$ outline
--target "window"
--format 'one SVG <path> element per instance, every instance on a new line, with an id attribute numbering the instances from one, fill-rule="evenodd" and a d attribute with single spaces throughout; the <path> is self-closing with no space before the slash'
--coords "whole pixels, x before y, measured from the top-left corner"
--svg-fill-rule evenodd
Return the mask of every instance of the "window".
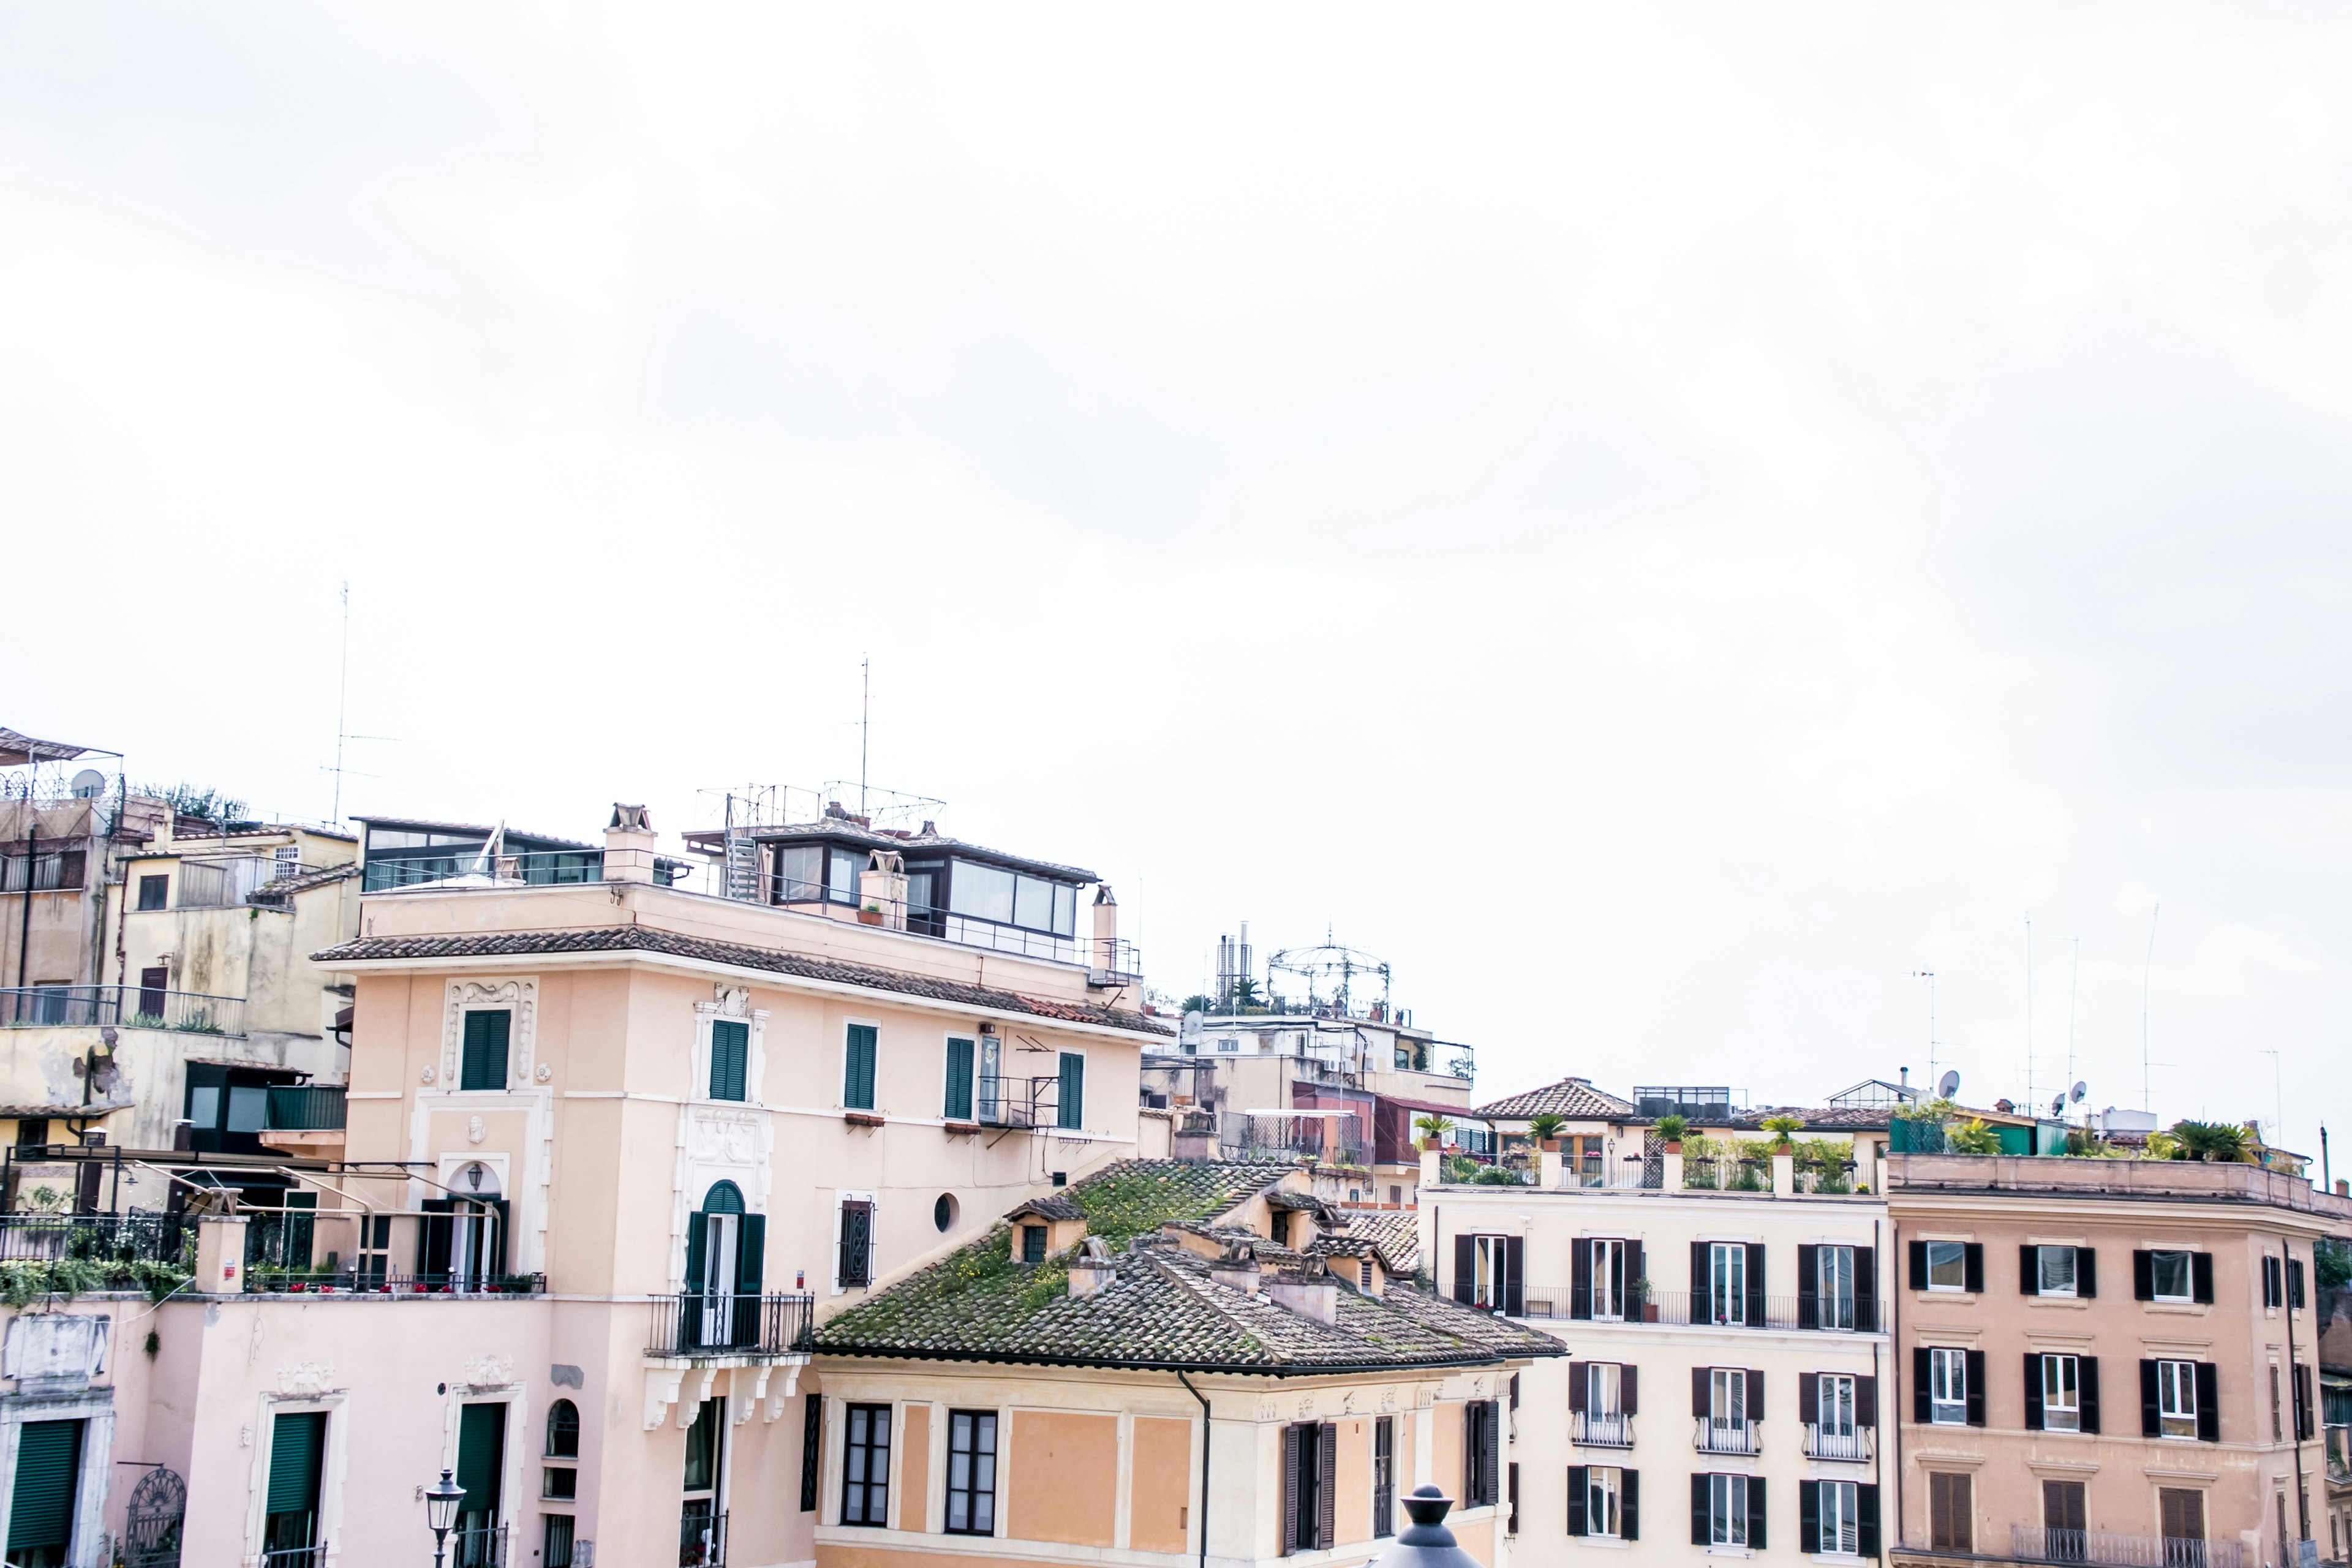
<path id="1" fill-rule="evenodd" d="M 1816 1300 L 1812 1325 L 1826 1330 L 1851 1331 L 1857 1327 L 1855 1247 L 1841 1245 L 1823 1245 L 1813 1248 L 1812 1289 Z M 1805 1326 L 1801 1308 L 1801 1326 Z"/>
<path id="2" fill-rule="evenodd" d="M 572 1516 L 565 1514 L 543 1515 L 543 1549 L 541 1558 L 541 1568 L 572 1568 L 575 1522 Z"/>
<path id="3" fill-rule="evenodd" d="M 1380 1416 L 1374 1420 L 1371 1488 L 1372 1532 L 1376 1539 L 1384 1539 L 1394 1535 L 1394 1417 Z"/>
<path id="4" fill-rule="evenodd" d="M 851 1023 L 845 1028 L 844 1104 L 845 1109 L 872 1110 L 875 1107 L 876 1060 L 878 1031 L 876 1026 Z"/>
<path id="5" fill-rule="evenodd" d="M 1815 1422 L 1819 1435 L 1827 1437 L 1850 1439 L 1857 1434 L 1857 1378 L 1845 1374 L 1822 1374 L 1816 1381 Z"/>
<path id="6" fill-rule="evenodd" d="M 1929 1241 L 1925 1244 L 1927 1257 L 1927 1289 L 1931 1291 L 1963 1291 L 1966 1288 L 1966 1244 L 1953 1241 Z"/>
<path id="7" fill-rule="evenodd" d="M 957 1208 L 956 1202 L 952 1194 L 942 1193 L 935 1202 L 933 1215 L 935 1228 L 941 1233 L 949 1231 L 955 1222 Z"/>
<path id="8" fill-rule="evenodd" d="M 1718 1324 L 1745 1324 L 1748 1321 L 1748 1247 L 1742 1243 L 1708 1243 L 1707 1305 L 1708 1321 Z"/>
<path id="9" fill-rule="evenodd" d="M 1085 1114 L 1085 1056 L 1076 1052 L 1062 1052 L 1059 1057 L 1059 1077 L 1056 1103 L 1058 1127 L 1065 1130 L 1083 1130 Z"/>
<path id="10" fill-rule="evenodd" d="M 823 894 L 824 846 L 806 844 L 781 846 L 775 852 L 776 901 L 785 903 L 820 900 Z"/>
<path id="11" fill-rule="evenodd" d="M 1930 1550 L 1968 1553 L 1973 1551 L 1972 1510 L 1970 1477 L 1963 1473 L 1931 1472 L 1928 1478 Z"/>
<path id="12" fill-rule="evenodd" d="M 2162 1533 L 2167 1542 L 2203 1542 L 2206 1536 L 2201 1492 L 2187 1489 L 2164 1488 L 2159 1489 L 2159 1508 Z M 2168 1548 L 2165 1561 L 2201 1561 L 2201 1553 L 2182 1552 Z"/>
<path id="13" fill-rule="evenodd" d="M 161 910 L 167 907 L 169 880 L 168 875 L 142 875 L 139 879 L 137 909 L 142 911 Z"/>
<path id="14" fill-rule="evenodd" d="M 26 1421 L 18 1428 L 16 1471 L 6 1541 L 9 1561 L 33 1563 L 64 1563 L 70 1545 L 78 1502 L 84 1422 L 80 1420 Z M 273 1506 L 280 1496 L 273 1476 L 270 1495 Z"/>
<path id="15" fill-rule="evenodd" d="M 1299 1423 L 1284 1427 L 1282 1553 L 1328 1549 L 1334 1542 L 1335 1510 L 1336 1429 L 1334 1423 Z"/>
<path id="16" fill-rule="evenodd" d="M 1026 1263 L 1043 1263 L 1045 1259 L 1047 1251 L 1048 1227 L 1043 1225 L 1026 1225 L 1022 1227 L 1022 1262 Z"/>
<path id="17" fill-rule="evenodd" d="M 1621 1240 L 1596 1240 L 1590 1242 L 1591 1262 L 1591 1318 L 1603 1321 L 1618 1321 L 1623 1319 L 1626 1259 L 1626 1243 Z"/>
<path id="18" fill-rule="evenodd" d="M 2301 1310 L 2305 1308 L 2304 1263 L 2299 1259 L 2290 1258 L 2285 1260 L 2286 1282 L 2286 1304 L 2291 1310 Z"/>
<path id="19" fill-rule="evenodd" d="M 2046 1354 L 2040 1356 L 2042 1430 L 2068 1432 L 2082 1430 L 2081 1358 L 2072 1354 Z"/>
<path id="20" fill-rule="evenodd" d="M 2036 1294 L 2045 1297 L 2073 1298 L 2077 1295 L 2077 1249 L 2073 1247 L 2043 1245 L 2032 1248 L 2036 1256 Z"/>
<path id="21" fill-rule="evenodd" d="M 1759 1478 L 1726 1474 L 1696 1474 L 1693 1476 L 1693 1544 L 1744 1547 L 1756 1551 L 1764 1549 L 1764 1481 Z"/>
<path id="22" fill-rule="evenodd" d="M 726 1424 L 721 1415 L 727 1402 L 720 1398 L 701 1401 L 687 1436 L 683 1477 L 679 1542 L 681 1563 L 700 1564 L 717 1562 L 723 1526 L 716 1515 Z M 488 1556 L 484 1556 L 485 1568 L 488 1568 Z"/>
<path id="23" fill-rule="evenodd" d="M 1622 1501 L 1622 1471 L 1616 1468 L 1592 1467 L 1583 1468 L 1582 1530 L 1575 1529 L 1572 1518 L 1570 1533 L 1604 1538 L 1622 1538 L 1623 1531 Z"/>
<path id="24" fill-rule="evenodd" d="M 509 1010 L 469 1010 L 463 1018 L 460 1090 L 500 1090 L 507 1087 L 509 1034 L 512 1021 Z"/>
<path id="25" fill-rule="evenodd" d="M 959 859 L 954 862 L 950 880 L 950 912 L 1007 925 L 1013 922 L 1015 874 L 1006 869 Z"/>
<path id="26" fill-rule="evenodd" d="M 882 1528 L 887 1525 L 889 1478 L 892 1405 L 855 1404 L 847 1405 L 841 1514 L 842 1524 Z"/>
<path id="27" fill-rule="evenodd" d="M 1585 1375 L 1584 1407 L 1589 1420 L 1613 1421 L 1623 1414 L 1623 1367 L 1621 1363 L 1590 1363 L 1581 1369 Z"/>
<path id="28" fill-rule="evenodd" d="M 1814 1534 L 1814 1550 L 1822 1553 L 1854 1555 L 1860 1552 L 1860 1510 L 1857 1483 L 1843 1481 L 1822 1481 L 1813 1483 L 1816 1519 L 1811 1522 Z"/>
<path id="29" fill-rule="evenodd" d="M 550 1458 L 576 1458 L 579 1453 L 579 1419 L 576 1405 L 568 1399 L 557 1399 L 550 1408 L 547 1423 L 545 1455 Z"/>
<path id="30" fill-rule="evenodd" d="M 1707 1415 L 1710 1426 L 1719 1433 L 1743 1434 L 1749 1419 L 1748 1409 L 1749 1373 L 1742 1368 L 1706 1368 L 1707 1388 Z"/>
<path id="31" fill-rule="evenodd" d="M 1497 1407 L 1494 1401 L 1469 1401 L 1465 1404 L 1465 1509 L 1496 1505 L 1499 1493 L 1500 1430 Z"/>
<path id="32" fill-rule="evenodd" d="M 46 1146 L 48 1141 L 49 1124 L 47 1118 L 27 1117 L 18 1119 L 16 1125 L 16 1146 L 30 1148 Z"/>
<path id="33" fill-rule="evenodd" d="M 549 1500 L 576 1500 L 577 1471 L 570 1467 L 549 1466 L 543 1468 L 541 1499 Z"/>
<path id="34" fill-rule="evenodd" d="M 1933 1424 L 1967 1425 L 1969 1391 L 1965 1351 L 1959 1349 L 1936 1348 L 1929 1350 L 1931 1420 Z"/>
<path id="35" fill-rule="evenodd" d="M 1504 1311 L 1508 1302 L 1510 1237 L 1492 1236 L 1472 1237 L 1474 1271 L 1470 1300 L 1473 1305 L 1493 1311 Z"/>
<path id="36" fill-rule="evenodd" d="M 871 856 L 869 851 L 850 849 L 836 846 L 828 847 L 827 895 L 829 901 L 854 904 L 858 901 L 860 874 L 871 865 Z"/>
<path id="37" fill-rule="evenodd" d="M 949 1417 L 949 1464 L 946 1492 L 947 1532 L 980 1535 L 992 1535 L 998 1415 L 992 1412 L 950 1411 Z"/>
<path id="38" fill-rule="evenodd" d="M 839 1284 L 843 1289 L 866 1287 L 872 1281 L 873 1230 L 873 1204 L 864 1201 L 845 1201 L 842 1204 L 837 1268 Z"/>
<path id="39" fill-rule="evenodd" d="M 2158 1360 L 2153 1363 L 2156 1370 L 2157 1402 L 2159 1436 L 2195 1439 L 2198 1436 L 2197 1363 L 2173 1360 Z"/>
<path id="40" fill-rule="evenodd" d="M 746 1100 L 749 1025 L 741 1021 L 717 1019 L 711 1026 L 709 1099 L 740 1101 Z"/>
<path id="41" fill-rule="evenodd" d="M 946 1040 L 943 1118 L 950 1121 L 973 1120 L 973 1093 L 976 1050 L 975 1041 L 970 1038 L 951 1037 Z"/>
<path id="42" fill-rule="evenodd" d="M 2262 1258 L 2263 1304 L 2266 1309 L 2276 1309 L 2284 1304 L 2284 1272 L 2279 1258 L 2266 1256 Z"/>
<path id="43" fill-rule="evenodd" d="M 2186 1303 L 2194 1300 L 2192 1255 L 2188 1251 L 2155 1251 L 2150 1254 L 2153 1288 L 2152 1299 L 2157 1301 Z"/>

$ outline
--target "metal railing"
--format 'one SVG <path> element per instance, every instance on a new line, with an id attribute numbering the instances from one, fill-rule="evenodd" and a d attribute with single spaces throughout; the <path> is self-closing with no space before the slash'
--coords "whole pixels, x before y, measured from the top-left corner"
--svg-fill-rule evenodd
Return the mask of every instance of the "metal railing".
<path id="1" fill-rule="evenodd" d="M 447 1568 L 506 1568 L 508 1527 L 498 1526 L 453 1531 L 447 1538 Z"/>
<path id="2" fill-rule="evenodd" d="M 1130 982 L 1140 978 L 1143 973 L 1143 963 L 1139 951 L 1133 943 L 1123 938 L 1089 938 L 1085 941 L 1086 960 L 1091 974 L 1110 982 Z"/>
<path id="3" fill-rule="evenodd" d="M 1563 1160 L 1562 1185 L 1574 1188 L 1614 1190 L 1656 1190 L 1661 1184 L 1661 1172 L 1640 1155 L 1622 1156 L 1613 1162 L 1600 1155 L 1586 1155 L 1580 1159 Z"/>
<path id="4" fill-rule="evenodd" d="M 304 1130 L 341 1130 L 346 1127 L 347 1092 L 343 1087 L 318 1086 L 270 1087 L 268 1092 L 267 1129 L 283 1131 Z"/>
<path id="5" fill-rule="evenodd" d="M 1634 1440 L 1633 1416 L 1626 1414 L 1598 1414 L 1578 1410 L 1575 1414 L 1573 1442 L 1579 1446 L 1621 1448 L 1632 1447 Z"/>
<path id="6" fill-rule="evenodd" d="M 1804 1431 L 1804 1452 L 1808 1458 L 1870 1462 L 1875 1455 L 1875 1433 L 1874 1428 L 1859 1426 L 1843 1432 L 1825 1430 L 1820 1423 L 1807 1423 Z"/>
<path id="7" fill-rule="evenodd" d="M 256 1294 L 357 1295 L 403 1297 L 453 1296 L 491 1299 L 524 1299 L 545 1294 L 546 1279 L 543 1273 L 523 1274 L 415 1273 L 346 1264 L 320 1268 L 287 1268 L 266 1262 L 247 1268 L 244 1291 Z"/>
<path id="8" fill-rule="evenodd" d="M 646 1354 L 667 1358 L 721 1355 L 779 1355 L 807 1352 L 813 1346 L 814 1295 L 800 1293 L 752 1295 L 682 1293 L 655 1299 Z"/>
<path id="9" fill-rule="evenodd" d="M 531 852 L 491 857 L 487 868 L 494 879 L 528 885 L 571 885 L 604 881 L 604 851 L 593 849 Z M 478 847 L 410 858 L 371 858 L 365 866 L 362 886 L 364 893 L 427 884 L 472 874 L 484 868 L 482 853 Z M 662 871 L 667 861 L 656 861 L 655 880 L 665 881 Z"/>
<path id="10" fill-rule="evenodd" d="M 678 1563 L 681 1568 L 724 1568 L 728 1514 L 724 1512 L 704 1514 L 688 1511 L 681 1518 L 680 1526 Z"/>
<path id="11" fill-rule="evenodd" d="M 246 999 L 134 986 L 78 985 L 0 988 L 0 1026 L 112 1026 L 151 1028 L 214 1035 L 243 1035 Z"/>
<path id="12" fill-rule="evenodd" d="M 322 1568 L 326 1561 L 326 1549 L 319 1544 L 300 1547 L 265 1550 L 260 1556 L 261 1568 Z"/>
<path id="13" fill-rule="evenodd" d="M 2105 1568 L 2249 1568 L 2242 1543 L 2237 1541 L 2207 1541 L 2194 1538 L 2134 1535 L 2098 1531 L 2076 1531 L 2012 1524 L 2012 1557 L 2022 1562 L 2095 1564 Z"/>
<path id="14" fill-rule="evenodd" d="M 1760 1422 L 1747 1421 L 1732 1422 L 1702 1416 L 1695 1418 L 1695 1447 L 1697 1452 L 1717 1455 L 1755 1455 L 1760 1452 Z"/>
<path id="15" fill-rule="evenodd" d="M 1823 1332 L 1874 1332 L 1881 1322 L 1878 1302 L 1868 1297 L 1781 1296 L 1753 1293 L 1727 1297 L 1675 1291 L 1626 1292 L 1613 1302 L 1604 1296 L 1596 1312 L 1591 1289 L 1529 1284 L 1523 1286 L 1524 1316 L 1610 1322 L 1636 1322 L 1678 1326 L 1732 1327 Z"/>
<path id="16" fill-rule="evenodd" d="M 193 1216 L 179 1214 L 137 1213 L 119 1215 L 58 1215 L 23 1214 L 0 1215 L 0 1261 L 77 1259 L 161 1262 L 184 1265 L 193 1262 L 195 1226 Z"/>

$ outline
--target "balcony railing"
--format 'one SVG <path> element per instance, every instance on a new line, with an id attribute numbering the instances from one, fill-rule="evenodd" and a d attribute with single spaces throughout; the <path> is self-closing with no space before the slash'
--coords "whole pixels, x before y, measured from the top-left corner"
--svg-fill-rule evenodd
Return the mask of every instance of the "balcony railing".
<path id="1" fill-rule="evenodd" d="M 1600 1155 L 1591 1155 L 1563 1160 L 1562 1185 L 1574 1188 L 1620 1190 L 1656 1190 L 1661 1184 L 1662 1171 L 1637 1155 L 1609 1160 Z"/>
<path id="2" fill-rule="evenodd" d="M 193 1263 L 195 1224 L 193 1216 L 178 1214 L 136 1213 L 120 1215 L 58 1215 L 22 1214 L 0 1215 L 0 1261 L 79 1259 L 121 1262 L 159 1262 L 187 1266 Z"/>
<path id="3" fill-rule="evenodd" d="M 2021 1562 L 2094 1564 L 2105 1568 L 2249 1568 L 2242 1542 L 2207 1541 L 2193 1538 L 2135 1535 L 2096 1531 L 2071 1531 L 2016 1524 L 2012 1526 L 2012 1557 Z"/>
<path id="4" fill-rule="evenodd" d="M 1695 1419 L 1695 1447 L 1697 1452 L 1714 1455 L 1755 1455 L 1760 1452 L 1760 1422 L 1719 1420 L 1703 1415 Z"/>
<path id="5" fill-rule="evenodd" d="M 1599 1414 L 1584 1411 L 1574 1412 L 1574 1444 L 1588 1447 L 1626 1448 L 1633 1447 L 1634 1437 L 1633 1416 L 1626 1414 Z"/>
<path id="6" fill-rule="evenodd" d="M 1859 1426 L 1842 1431 L 1825 1429 L 1820 1423 L 1807 1423 L 1804 1431 L 1804 1454 L 1814 1459 L 1869 1462 L 1875 1458 L 1875 1430 L 1870 1427 Z"/>
<path id="7" fill-rule="evenodd" d="M 260 1556 L 261 1568 L 323 1568 L 328 1557 L 324 1546 L 311 1546 L 265 1550 Z"/>
<path id="8" fill-rule="evenodd" d="M 1753 1294 L 1722 1297 L 1712 1294 L 1651 1290 L 1642 1301 L 1602 1295 L 1596 1304 L 1591 1289 L 1529 1283 L 1523 1289 L 1525 1316 L 1685 1326 L 1732 1327 L 1826 1332 L 1874 1332 L 1879 1327 L 1880 1314 L 1877 1300 L 1867 1297 L 1779 1296 Z"/>
<path id="9" fill-rule="evenodd" d="M 279 1131 L 343 1130 L 346 1126 L 346 1089 L 322 1085 L 320 1086 L 271 1087 L 268 1093 L 267 1129 Z"/>
<path id="10" fill-rule="evenodd" d="M 656 1299 L 646 1355 L 668 1358 L 806 1353 L 813 1346 L 814 1297 L 808 1294 L 738 1295 L 685 1292 Z"/>
<path id="11" fill-rule="evenodd" d="M 110 1026 L 149 1028 L 209 1035 L 243 1035 L 245 999 L 136 986 L 58 986 L 0 988 L 0 1026 Z"/>
<path id="12" fill-rule="evenodd" d="M 678 1559 L 679 1568 L 724 1568 L 728 1516 L 725 1512 L 703 1513 L 689 1511 L 681 1518 Z"/>
<path id="13" fill-rule="evenodd" d="M 506 1568 L 508 1528 L 500 1526 L 455 1531 L 447 1537 L 447 1568 Z"/>

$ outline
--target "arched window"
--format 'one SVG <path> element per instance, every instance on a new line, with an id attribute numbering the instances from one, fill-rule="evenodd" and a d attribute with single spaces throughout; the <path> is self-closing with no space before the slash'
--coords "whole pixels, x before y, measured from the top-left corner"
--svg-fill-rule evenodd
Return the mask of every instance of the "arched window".
<path id="1" fill-rule="evenodd" d="M 546 1457 L 576 1459 L 579 1450 L 579 1419 L 576 1406 L 569 1399 L 557 1399 L 550 1407 L 547 1423 Z"/>
<path id="2" fill-rule="evenodd" d="M 702 1209 L 704 1214 L 723 1214 L 740 1215 L 746 1213 L 746 1205 L 740 1191 L 730 1180 L 719 1180 L 709 1190 Z"/>

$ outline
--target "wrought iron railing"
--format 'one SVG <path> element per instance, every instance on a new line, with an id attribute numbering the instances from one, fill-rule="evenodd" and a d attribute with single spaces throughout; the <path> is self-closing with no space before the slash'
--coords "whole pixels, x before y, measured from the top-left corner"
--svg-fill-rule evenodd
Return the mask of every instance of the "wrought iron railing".
<path id="1" fill-rule="evenodd" d="M 1760 1422 L 1719 1420 L 1709 1416 L 1701 1416 L 1695 1419 L 1695 1449 L 1701 1453 L 1721 1455 L 1754 1455 L 1760 1452 Z"/>
<path id="2" fill-rule="evenodd" d="M 1626 1414 L 1597 1414 L 1587 1411 L 1576 1411 L 1574 1415 L 1574 1443 L 1581 1446 L 1621 1448 L 1631 1447 L 1634 1441 L 1633 1416 Z"/>
<path id="3" fill-rule="evenodd" d="M 247 1293 L 272 1294 L 402 1296 L 449 1296 L 521 1299 L 543 1295 L 547 1287 L 544 1273 L 519 1274 L 415 1273 L 340 1264 L 334 1268 L 289 1268 L 266 1262 L 247 1267 L 243 1286 Z"/>
<path id="4" fill-rule="evenodd" d="M 726 1512 L 706 1513 L 688 1511 L 681 1518 L 678 1562 L 680 1568 L 723 1568 L 728 1519 Z"/>
<path id="5" fill-rule="evenodd" d="M 1809 1458 L 1825 1460 L 1872 1461 L 1875 1451 L 1875 1430 L 1867 1426 L 1856 1426 L 1844 1430 L 1827 1429 L 1817 1422 L 1805 1425 L 1804 1453 Z"/>
<path id="6" fill-rule="evenodd" d="M 805 1293 L 749 1294 L 685 1292 L 656 1299 L 646 1354 L 664 1357 L 729 1355 L 780 1355 L 807 1352 L 813 1345 L 814 1297 Z"/>
<path id="7" fill-rule="evenodd" d="M 0 988 L 0 1026 L 108 1026 L 152 1028 L 215 1035 L 244 1034 L 245 999 L 136 986 L 98 985 Z"/>
<path id="8" fill-rule="evenodd" d="M 2012 1557 L 2022 1562 L 2094 1564 L 2105 1568 L 2249 1568 L 2243 1544 L 2237 1541 L 2210 1541 L 2184 1537 L 2133 1535 L 2102 1531 L 2076 1531 L 2014 1524 L 2012 1528 Z"/>
<path id="9" fill-rule="evenodd" d="M 58 1215 L 25 1214 L 0 1215 L 0 1261 L 79 1259 L 124 1262 L 147 1261 L 187 1266 L 193 1262 L 195 1226 L 193 1216 L 179 1214 L 135 1213 L 119 1215 Z"/>
<path id="10" fill-rule="evenodd" d="M 267 1127 L 270 1130 L 343 1130 L 346 1126 L 346 1090 L 343 1087 L 321 1086 L 270 1087 L 268 1092 Z"/>
<path id="11" fill-rule="evenodd" d="M 266 1550 L 260 1555 L 261 1568 L 324 1568 L 327 1554 L 324 1546 L 311 1545 L 299 1547 Z"/>
<path id="12" fill-rule="evenodd" d="M 1525 1316 L 1685 1326 L 1730 1327 L 1828 1332 L 1876 1332 L 1881 1319 L 1877 1301 L 1870 1297 L 1781 1296 L 1753 1293 L 1726 1295 L 1653 1290 L 1596 1296 L 1591 1289 L 1529 1283 L 1523 1288 Z"/>
<path id="13" fill-rule="evenodd" d="M 447 1538 L 446 1568 L 506 1568 L 508 1528 L 499 1526 L 453 1531 Z"/>

